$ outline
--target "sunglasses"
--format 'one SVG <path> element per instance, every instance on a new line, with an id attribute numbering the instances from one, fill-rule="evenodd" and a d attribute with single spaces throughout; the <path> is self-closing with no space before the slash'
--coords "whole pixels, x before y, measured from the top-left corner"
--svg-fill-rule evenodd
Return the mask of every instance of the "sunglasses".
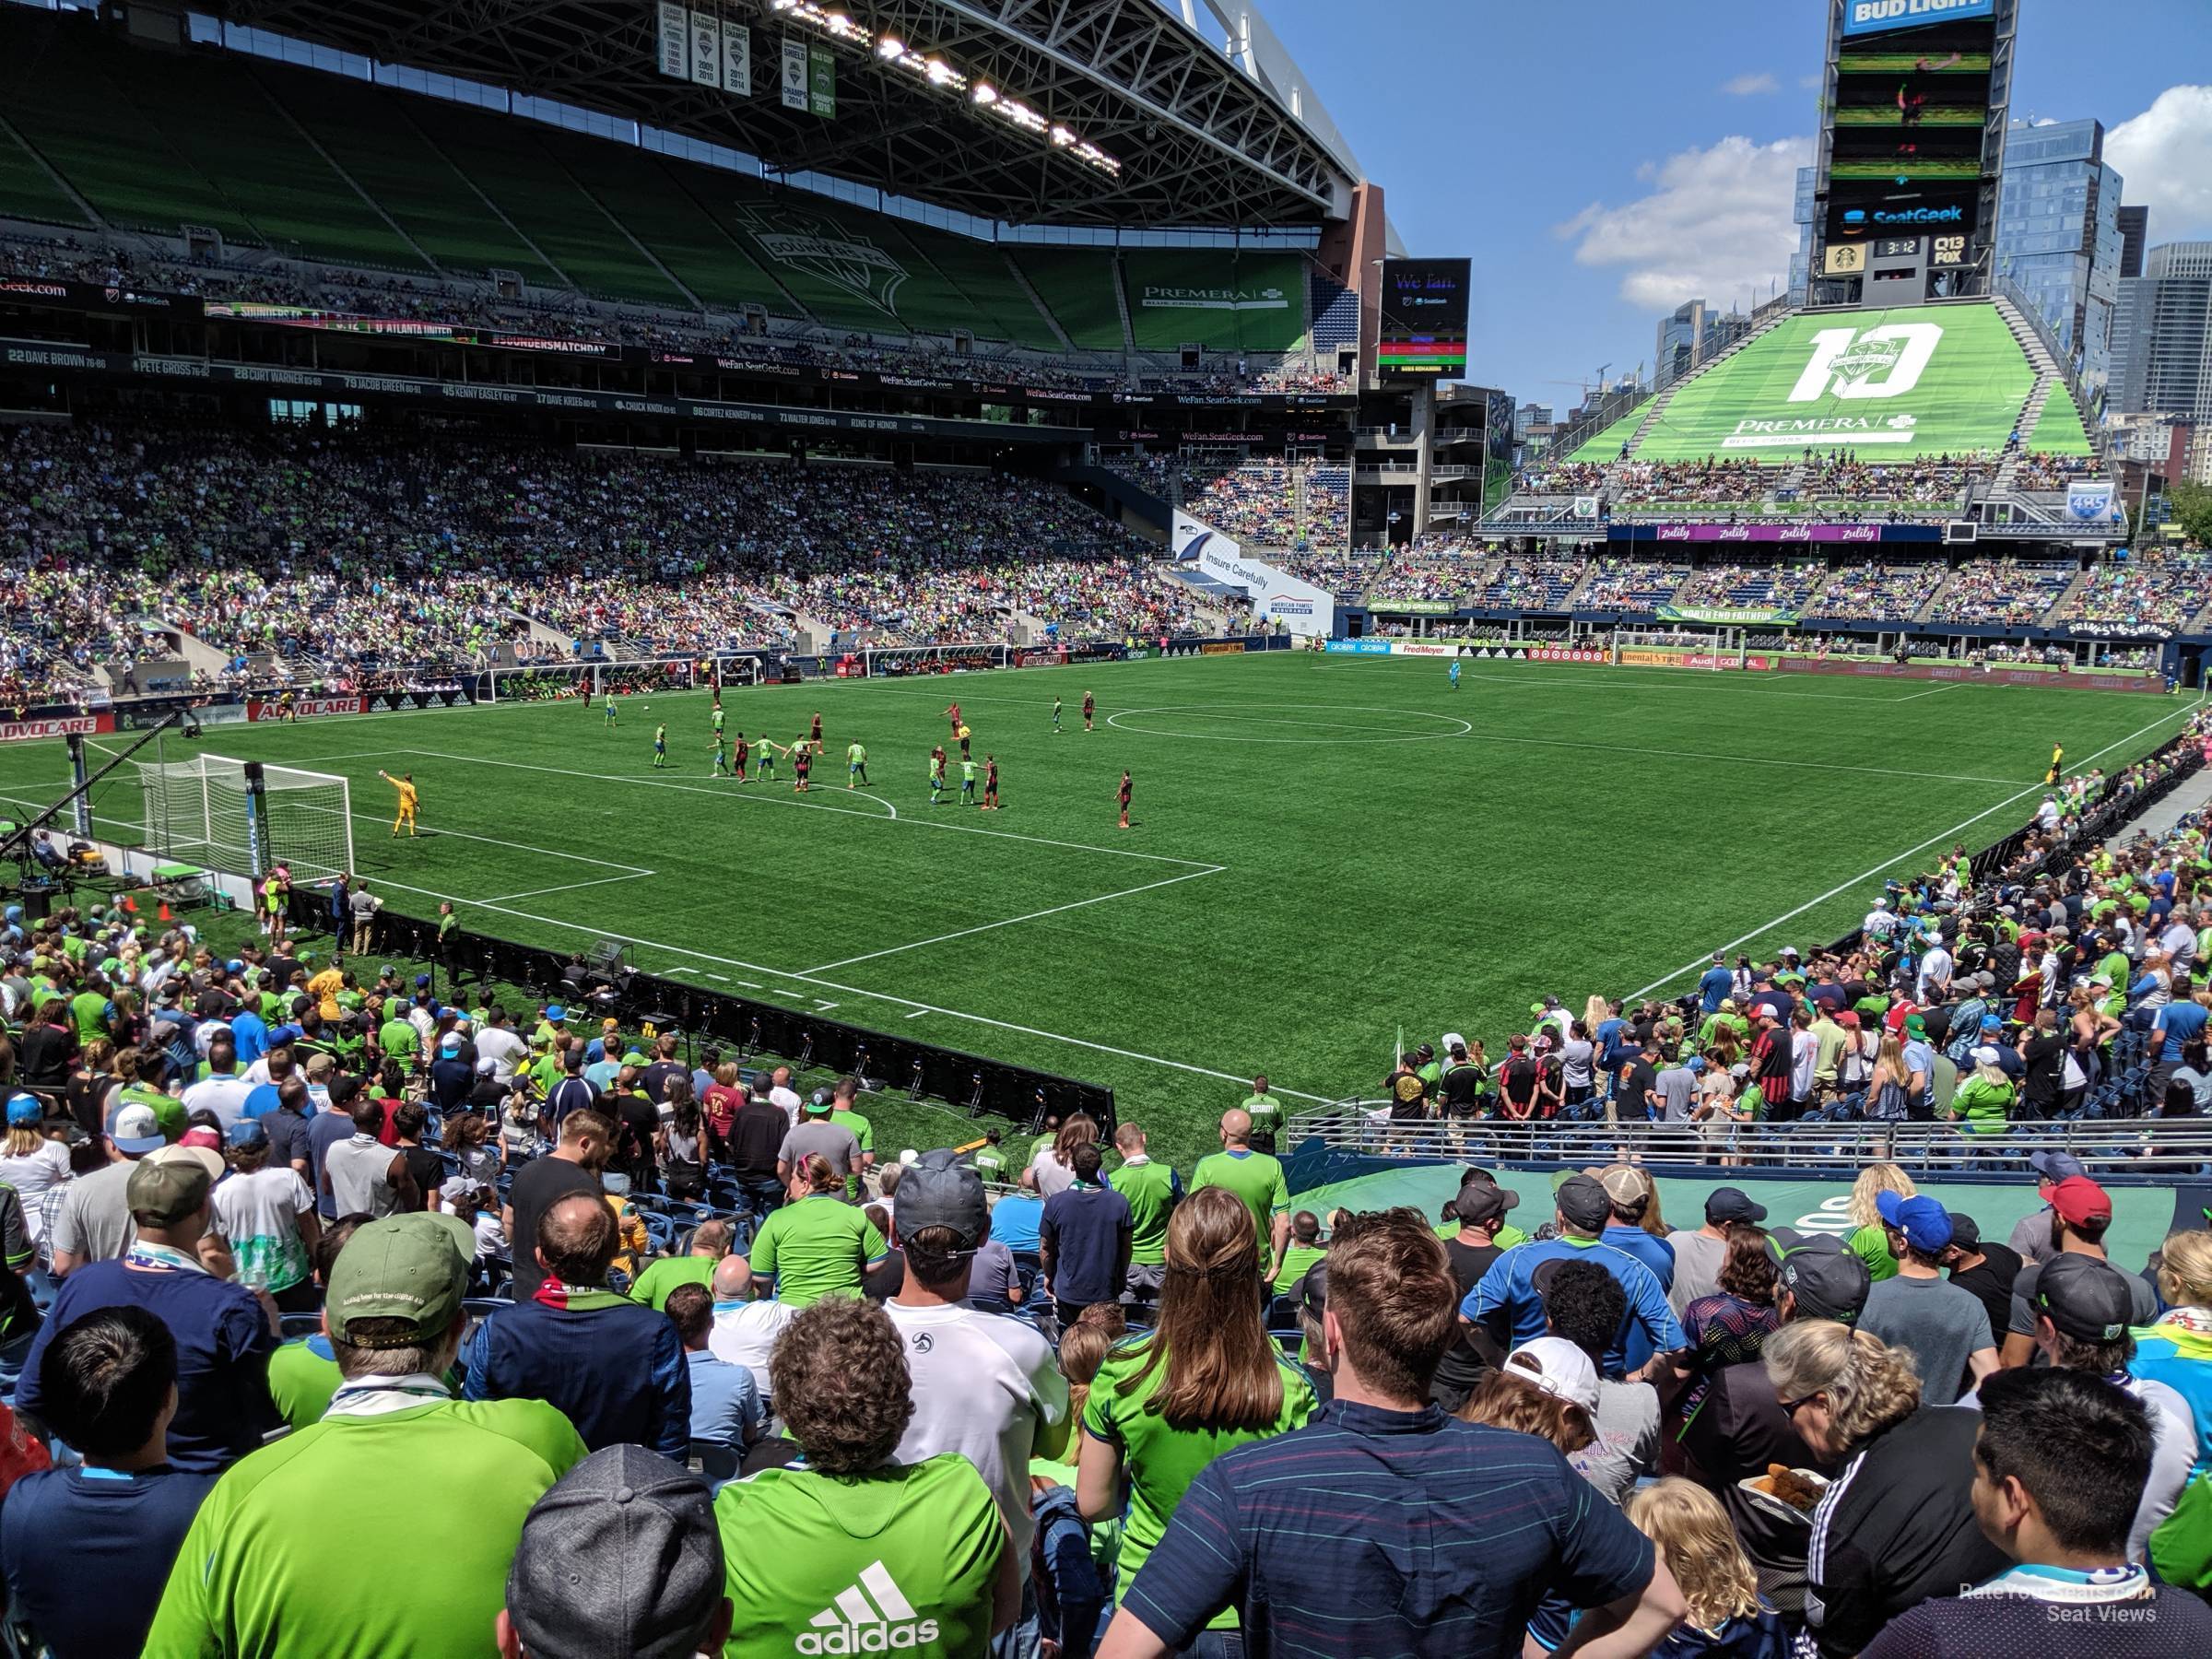
<path id="1" fill-rule="evenodd" d="M 1794 1399 L 1780 1402 L 1781 1408 L 1786 1418 L 1794 1422 L 1796 1411 L 1820 1398 L 1824 1391 L 1817 1390 L 1807 1394 Z"/>

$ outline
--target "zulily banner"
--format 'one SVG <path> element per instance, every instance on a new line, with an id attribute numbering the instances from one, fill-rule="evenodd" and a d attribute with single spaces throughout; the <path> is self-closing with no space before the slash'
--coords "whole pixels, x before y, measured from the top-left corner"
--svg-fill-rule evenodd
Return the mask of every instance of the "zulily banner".
<path id="1" fill-rule="evenodd" d="M 1845 7 L 1842 33 L 1849 38 L 1904 28 L 1994 17 L 1994 0 L 1849 0 Z"/>
<path id="2" fill-rule="evenodd" d="M 1250 596 L 1256 618 L 1280 620 L 1294 635 L 1327 637 L 1335 633 L 1334 599 L 1329 594 L 1271 565 L 1244 556 L 1239 544 L 1209 525 L 1179 510 L 1172 516 L 1171 545 L 1176 559 L 1192 563 L 1206 576 L 1245 592 Z"/>
<path id="3" fill-rule="evenodd" d="M 1936 524 L 1811 524 L 1781 522 L 1752 524 L 1612 524 L 1607 526 L 1607 541 L 1619 542 L 1736 543 L 1867 543 L 1941 540 L 1942 527 Z"/>

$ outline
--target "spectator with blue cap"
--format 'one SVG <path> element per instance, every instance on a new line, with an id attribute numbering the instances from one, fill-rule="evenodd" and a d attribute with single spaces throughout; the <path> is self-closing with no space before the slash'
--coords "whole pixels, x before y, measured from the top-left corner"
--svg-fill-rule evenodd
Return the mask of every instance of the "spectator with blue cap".
<path id="1" fill-rule="evenodd" d="M 1969 1387 L 1999 1367 L 1988 1311 L 1971 1290 L 1952 1284 L 1942 1273 L 1944 1257 L 1954 1238 L 1950 1215 L 1932 1197 L 1882 1192 L 1876 1202 L 1899 1271 L 1872 1287 L 1858 1327 L 1912 1355 L 1921 1377 L 1923 1403 L 1933 1406 L 1951 1405 Z"/>

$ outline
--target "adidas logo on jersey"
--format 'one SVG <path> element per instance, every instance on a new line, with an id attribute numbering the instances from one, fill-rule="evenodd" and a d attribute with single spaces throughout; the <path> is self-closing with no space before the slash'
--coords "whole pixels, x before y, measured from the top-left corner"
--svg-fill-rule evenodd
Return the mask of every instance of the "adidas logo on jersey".
<path id="1" fill-rule="evenodd" d="M 904 1650 L 936 1641 L 939 1628 L 936 1619 L 917 1618 L 916 1613 L 880 1559 L 859 1572 L 857 1583 L 837 1594 L 833 1605 L 814 1616 L 809 1628 L 795 1638 L 796 1652 L 809 1655 L 851 1655 Z"/>

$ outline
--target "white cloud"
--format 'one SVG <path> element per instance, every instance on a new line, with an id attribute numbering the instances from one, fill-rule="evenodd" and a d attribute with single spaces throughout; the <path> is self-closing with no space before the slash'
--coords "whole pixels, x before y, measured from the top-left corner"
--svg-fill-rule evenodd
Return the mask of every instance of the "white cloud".
<path id="1" fill-rule="evenodd" d="M 1813 140 L 1797 136 L 1764 146 L 1733 135 L 1708 147 L 1686 150 L 1639 169 L 1637 177 L 1654 188 L 1620 206 L 1594 203 L 1554 229 L 1557 236 L 1576 241 L 1574 260 L 1584 266 L 1626 266 L 1618 289 L 1621 299 L 1647 310 L 1662 311 L 1700 296 L 1720 306 L 1741 301 L 1750 288 L 1763 300 L 1771 281 L 1784 281 L 1798 236 L 1792 216 L 1796 170 L 1812 159 Z"/>
<path id="2" fill-rule="evenodd" d="M 1721 89 L 1724 94 L 1742 97 L 1772 93 L 1779 89 L 1775 76 L 1764 71 L 1739 75 L 1722 84 Z"/>
<path id="3" fill-rule="evenodd" d="M 2124 201 L 2148 205 L 2151 239 L 2155 244 L 2212 233 L 2212 85 L 2180 85 L 2161 92 L 2148 109 L 2108 132 L 2104 157 L 2124 179 Z"/>

